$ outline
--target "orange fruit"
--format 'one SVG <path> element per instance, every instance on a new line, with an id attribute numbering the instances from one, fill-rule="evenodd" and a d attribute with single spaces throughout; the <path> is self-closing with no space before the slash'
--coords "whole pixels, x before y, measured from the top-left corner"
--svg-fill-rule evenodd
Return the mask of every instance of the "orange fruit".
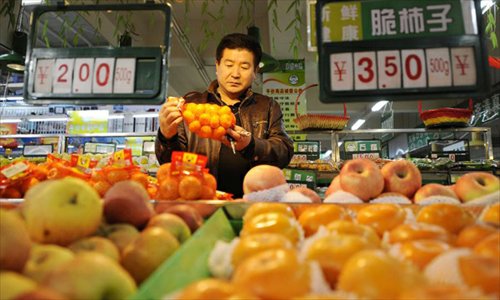
<path id="1" fill-rule="evenodd" d="M 199 116 L 198 120 L 199 118 L 200 123 L 202 126 L 206 125 L 210 125 L 211 117 L 208 113 L 203 113 Z"/>
<path id="2" fill-rule="evenodd" d="M 197 104 L 193 111 L 195 115 L 196 116 L 198 117 L 205 112 L 205 106 L 202 104 Z"/>
<path id="3" fill-rule="evenodd" d="M 117 182 L 127 180 L 129 179 L 129 172 L 123 169 L 115 169 L 117 170 L 112 170 L 108 172 L 106 178 L 108 182 L 112 185 Z"/>
<path id="4" fill-rule="evenodd" d="M 219 115 L 229 114 L 233 113 L 232 112 L 229 106 L 221 106 L 219 109 Z"/>
<path id="5" fill-rule="evenodd" d="M 147 187 L 147 191 L 150 198 L 151 199 L 156 199 L 158 192 L 158 186 L 156 184 L 152 184 Z"/>
<path id="6" fill-rule="evenodd" d="M 211 116 L 216 115 L 219 113 L 219 108 L 221 107 L 215 104 L 208 104 L 206 108 L 206 112 L 211 115 Z"/>
<path id="7" fill-rule="evenodd" d="M 221 140 L 222 138 L 226 133 L 226 129 L 224 127 L 220 126 L 216 128 L 212 131 L 212 138 L 217 140 Z"/>
<path id="8" fill-rule="evenodd" d="M 48 169 L 46 165 L 40 164 L 35 166 L 34 167 L 32 173 L 33 176 L 40 181 L 42 181 L 46 179 L 47 177 Z"/>
<path id="9" fill-rule="evenodd" d="M 294 214 L 292 209 L 288 205 L 283 203 L 269 202 L 258 202 L 252 204 L 246 211 L 243 217 L 243 221 L 245 222 L 249 220 L 255 216 L 260 214 L 272 212 L 281 213 L 289 217 L 294 218 Z"/>
<path id="10" fill-rule="evenodd" d="M 233 283 L 241 289 L 246 290 L 262 299 L 289 299 L 294 296 L 299 296 L 308 293 L 310 289 L 310 274 L 308 265 L 299 261 L 295 250 L 285 249 L 270 249 L 257 254 L 243 261 L 234 272 L 233 277 Z"/>
<path id="11" fill-rule="evenodd" d="M 409 240 L 405 242 L 393 246 L 394 251 L 397 256 L 411 262 L 420 269 L 423 270 L 427 264 L 437 256 L 444 252 L 452 248 L 450 245 L 442 241 L 438 240 L 427 240 L 423 239 L 421 240 Z"/>
<path id="12" fill-rule="evenodd" d="M 351 256 L 362 250 L 376 248 L 373 244 L 363 237 L 356 235 L 341 235 L 328 235 L 318 238 L 311 242 L 305 252 L 305 259 L 317 261 L 321 268 L 326 279 L 332 288 L 334 288 L 337 282 L 338 276 L 342 267 Z"/>
<path id="13" fill-rule="evenodd" d="M 360 236 L 365 238 L 371 243 L 376 246 L 380 246 L 380 239 L 374 229 L 366 225 L 364 225 L 345 220 L 338 220 L 331 223 L 326 226 L 327 230 L 332 234 L 353 235 Z"/>
<path id="14" fill-rule="evenodd" d="M 211 200 L 215 199 L 216 194 L 216 190 L 209 186 L 203 185 L 202 188 L 202 192 L 200 198 L 201 199 L 207 200 Z"/>
<path id="15" fill-rule="evenodd" d="M 24 194 L 33 186 L 39 183 L 40 181 L 35 177 L 30 177 L 24 180 L 23 181 L 20 188 L 21 193 Z"/>
<path id="16" fill-rule="evenodd" d="M 436 204 L 432 204 L 424 207 L 420 209 L 418 213 L 416 218 L 418 222 L 428 223 L 440 226 L 452 233 L 457 233 L 463 228 L 473 222 L 473 217 L 465 210 L 460 206 L 451 204 L 441 203 Z"/>
<path id="17" fill-rule="evenodd" d="M 215 177 L 210 173 L 203 173 L 203 185 L 210 187 L 215 190 L 217 189 L 217 182 Z"/>
<path id="18" fill-rule="evenodd" d="M 474 248 L 474 252 L 483 256 L 487 256 L 495 259 L 500 261 L 500 231 L 496 231 L 480 241 Z"/>
<path id="19" fill-rule="evenodd" d="M 157 193 L 157 200 L 175 200 L 180 197 L 179 196 L 179 182 L 178 177 L 173 176 L 171 177 L 164 178 L 161 182 L 160 180 Z"/>
<path id="20" fill-rule="evenodd" d="M 222 114 L 221 116 L 220 114 L 220 126 L 224 127 L 226 129 L 230 128 L 232 124 L 232 119 L 230 115 L 226 114 Z"/>
<path id="21" fill-rule="evenodd" d="M 200 198 L 202 194 L 202 181 L 198 177 L 191 175 L 187 175 L 182 178 L 179 183 L 179 194 L 182 199 L 187 200 L 193 200 L 200 199 Z"/>
<path id="22" fill-rule="evenodd" d="M 330 223 L 336 220 L 343 219 L 351 219 L 348 213 L 343 207 L 333 204 L 327 204 L 323 205 L 312 206 L 302 212 L 298 219 L 298 221 L 303 228 L 306 237 L 314 234 L 318 230 L 321 225 L 325 226 Z"/>
<path id="23" fill-rule="evenodd" d="M 149 183 L 148 176 L 147 174 L 140 172 L 136 172 L 132 174 L 131 173 L 130 179 L 139 183 L 145 188 L 147 188 Z"/>
<path id="24" fill-rule="evenodd" d="M 444 242 L 449 242 L 451 238 L 450 234 L 443 228 L 439 226 L 434 225 L 425 223 L 409 223 L 405 224 L 401 224 L 389 232 L 389 243 L 399 243 L 414 240 L 429 239 L 436 240 L 440 240 Z"/>
<path id="25" fill-rule="evenodd" d="M 256 215 L 250 219 L 245 219 L 242 229 L 240 233 L 240 237 L 245 237 L 245 236 L 257 233 L 274 233 L 281 234 L 288 238 L 291 242 L 295 244 L 302 238 L 299 226 L 292 217 L 286 215 L 281 213 L 273 212 L 268 213 L 264 213 Z"/>
<path id="26" fill-rule="evenodd" d="M 160 165 L 158 169 L 157 170 L 156 177 L 159 183 L 160 182 L 162 181 L 171 175 L 171 163 L 165 163 L 161 165 Z"/>
<path id="27" fill-rule="evenodd" d="M 199 129 L 200 131 L 201 126 L 200 122 L 197 120 L 192 121 L 188 126 L 188 128 L 191 132 L 195 133 L 198 133 Z"/>
<path id="28" fill-rule="evenodd" d="M 491 205 L 485 208 L 484 209 L 479 219 L 484 222 L 491 223 L 495 225 L 500 226 L 500 203 L 498 202 L 496 203 Z"/>
<path id="29" fill-rule="evenodd" d="M 467 226 L 461 230 L 455 242 L 456 246 L 460 247 L 464 247 L 473 248 L 480 242 L 491 234 L 496 232 L 497 230 L 493 227 L 489 225 L 480 223 L 476 223 Z"/>
<path id="30" fill-rule="evenodd" d="M 231 260 L 233 267 L 237 268 L 240 263 L 246 259 L 258 253 L 271 249 L 293 249 L 293 245 L 291 243 L 287 238 L 280 234 L 272 233 L 257 233 L 243 237 L 242 237 L 235 247 L 231 255 Z"/>
<path id="31" fill-rule="evenodd" d="M 194 120 L 195 120 L 196 116 L 194 114 L 191 110 L 185 110 L 182 115 L 183 115 L 184 120 L 189 124 L 190 123 Z"/>
<path id="32" fill-rule="evenodd" d="M 498 268 L 499 261 L 498 258 L 494 258 L 485 256 L 472 254 L 457 258 L 461 276 L 466 285 L 470 287 L 478 287 L 486 294 L 494 295 L 497 300 L 500 295 L 500 268 Z"/>
<path id="33" fill-rule="evenodd" d="M 198 133 L 200 137 L 205 138 L 210 138 L 212 135 L 212 131 L 211 127 L 207 125 L 203 125 L 200 129 L 199 133 Z"/>
<path id="34" fill-rule="evenodd" d="M 95 182 L 101 181 L 105 181 L 106 180 L 106 176 L 105 176 L 104 172 L 95 170 L 93 170 L 91 176 L 91 180 Z"/>
<path id="35" fill-rule="evenodd" d="M 109 189 L 111 188 L 111 184 L 106 181 L 96 181 L 93 186 L 96 191 L 98 192 L 101 197 L 105 197 L 104 196 Z"/>
<path id="36" fill-rule="evenodd" d="M 219 116 L 217 115 L 211 115 L 209 125 L 210 123 L 211 128 L 215 129 L 219 127 Z"/>
<path id="37" fill-rule="evenodd" d="M 196 299 L 200 300 L 225 299 L 230 299 L 234 300 L 241 299 L 257 299 L 257 297 L 245 293 L 237 289 L 235 285 L 227 281 L 220 279 L 210 278 L 206 278 L 192 283 L 183 289 L 177 297 L 176 295 L 176 299 L 183 300 L 189 300 Z"/>
<path id="38" fill-rule="evenodd" d="M 192 103 L 186 103 L 184 107 L 185 112 L 187 110 L 188 110 L 194 113 L 195 110 L 197 105 L 198 104 L 194 103 L 190 102 Z"/>
<path id="39" fill-rule="evenodd" d="M 367 225 L 375 229 L 375 230 L 381 237 L 385 231 L 388 231 L 403 223 L 406 217 L 406 212 L 398 205 L 394 204 L 380 203 L 368 205 L 359 210 L 357 214 L 357 221 L 361 224 Z"/>

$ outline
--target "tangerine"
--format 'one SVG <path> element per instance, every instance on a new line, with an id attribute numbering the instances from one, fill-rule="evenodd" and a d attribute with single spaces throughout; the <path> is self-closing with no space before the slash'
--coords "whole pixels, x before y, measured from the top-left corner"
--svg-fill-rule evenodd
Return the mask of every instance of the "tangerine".
<path id="1" fill-rule="evenodd" d="M 187 175 L 180 180 L 179 185 L 179 189 L 178 189 L 180 197 L 185 200 L 193 200 L 200 199 L 200 198 L 202 194 L 202 182 L 198 177 L 191 175 Z"/>
<path id="2" fill-rule="evenodd" d="M 105 197 L 104 196 L 109 189 L 111 188 L 111 184 L 106 181 L 96 181 L 93 186 L 94 188 L 98 193 L 101 197 Z"/>
<path id="3" fill-rule="evenodd" d="M 217 189 L 217 183 L 216 179 L 212 174 L 208 173 L 204 173 L 203 176 L 203 182 L 205 186 L 208 186 L 215 190 Z"/>
<path id="4" fill-rule="evenodd" d="M 198 133 L 200 137 L 205 138 L 210 138 L 212 135 L 212 129 L 211 127 L 207 125 L 203 125 L 200 129 L 199 133 Z"/>
<path id="5" fill-rule="evenodd" d="M 221 140 L 222 138 L 226 133 L 226 129 L 224 127 L 220 126 L 216 128 L 212 131 L 212 138 L 217 140 Z"/>
<path id="6" fill-rule="evenodd" d="M 194 133 L 198 133 L 199 129 L 200 131 L 201 126 L 200 122 L 197 120 L 195 120 L 191 122 L 188 127 L 189 130 Z"/>
<path id="7" fill-rule="evenodd" d="M 205 108 L 204 104 L 197 104 L 193 111 L 195 115 L 196 116 L 198 117 L 205 112 Z"/>
<path id="8" fill-rule="evenodd" d="M 196 103 L 191 103 L 193 102 L 185 104 L 184 110 L 186 111 L 187 110 L 193 112 L 193 115 L 197 105 Z"/>
<path id="9" fill-rule="evenodd" d="M 210 125 L 211 120 L 211 116 L 207 113 L 202 113 L 199 117 L 200 124 L 203 126 L 206 125 Z"/>
<path id="10" fill-rule="evenodd" d="M 174 200 L 178 198 L 179 198 L 179 181 L 177 177 L 171 176 L 173 177 L 168 177 L 163 179 L 159 184 L 157 195 L 158 200 Z"/>
<path id="11" fill-rule="evenodd" d="M 210 123 L 211 128 L 215 129 L 219 127 L 220 119 L 218 115 L 211 115 L 209 125 Z"/>
<path id="12" fill-rule="evenodd" d="M 160 165 L 159 168 L 158 167 L 156 175 L 158 181 L 160 182 L 169 177 L 170 177 L 171 173 L 171 163 L 167 163 Z"/>
<path id="13" fill-rule="evenodd" d="M 213 116 L 213 115 L 217 115 L 219 112 L 219 107 L 221 107 L 215 104 L 208 104 L 206 108 L 206 112 Z"/>
<path id="14" fill-rule="evenodd" d="M 129 172 L 123 169 L 115 169 L 117 170 L 112 170 L 108 172 L 106 178 L 108 182 L 112 185 L 115 183 L 129 179 Z"/>
<path id="15" fill-rule="evenodd" d="M 194 114 L 191 110 L 185 110 L 182 115 L 183 115 L 184 120 L 189 124 L 190 123 L 194 120 L 195 120 L 196 116 Z"/>
<path id="16" fill-rule="evenodd" d="M 148 176 L 147 174 L 140 172 L 134 172 L 130 177 L 130 179 L 139 183 L 145 188 L 147 188 L 149 183 Z"/>
<path id="17" fill-rule="evenodd" d="M 202 192 L 200 198 L 200 199 L 209 200 L 215 199 L 216 190 L 211 187 L 206 185 L 203 185 L 202 188 Z"/>
<path id="18" fill-rule="evenodd" d="M 232 120 L 231 115 L 227 114 L 224 114 L 220 115 L 220 126 L 224 127 L 226 129 L 230 128 L 232 124 Z"/>
<path id="19" fill-rule="evenodd" d="M 233 113 L 232 112 L 229 106 L 223 106 L 219 108 L 219 115 L 229 114 Z"/>

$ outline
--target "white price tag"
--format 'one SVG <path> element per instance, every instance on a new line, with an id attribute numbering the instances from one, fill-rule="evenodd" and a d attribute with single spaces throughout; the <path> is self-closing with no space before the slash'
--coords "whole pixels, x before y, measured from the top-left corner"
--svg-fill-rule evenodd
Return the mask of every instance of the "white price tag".
<path id="1" fill-rule="evenodd" d="M 28 169 L 28 165 L 27 164 L 23 162 L 20 162 L 2 170 L 1 173 L 7 178 L 11 178 L 18 174 L 19 174 Z"/>
<path id="2" fill-rule="evenodd" d="M 424 49 L 413 49 L 409 50 L 401 50 L 402 61 L 403 79 L 403 84 L 404 88 L 415 88 L 426 87 L 427 84 Z"/>
<path id="3" fill-rule="evenodd" d="M 53 93 L 71 93 L 73 74 L 74 59 L 56 59 L 54 70 Z"/>
<path id="4" fill-rule="evenodd" d="M 114 68 L 115 58 L 96 58 L 94 68 L 92 88 L 92 92 L 95 94 L 102 93 L 112 93 L 113 89 Z"/>
<path id="5" fill-rule="evenodd" d="M 38 59 L 36 65 L 35 71 L 35 75 L 34 92 L 37 93 L 52 93 L 52 70 L 54 65 L 55 59 Z"/>
<path id="6" fill-rule="evenodd" d="M 399 51 L 395 50 L 389 51 L 377 51 L 378 77 L 379 78 L 378 87 L 380 89 L 401 89 L 401 62 L 400 55 Z"/>
<path id="7" fill-rule="evenodd" d="M 453 78 L 453 82 L 454 86 L 462 86 L 475 85 L 477 80 L 476 77 L 476 67 L 474 57 L 474 51 L 472 47 L 463 47 L 461 48 L 452 48 L 451 51 L 452 60 Z"/>
<path id="8" fill-rule="evenodd" d="M 331 91 L 344 91 L 353 90 L 353 63 L 352 61 L 353 57 L 353 53 L 339 53 L 337 54 L 330 54 L 330 60 L 331 68 L 330 66 L 331 74 L 330 73 L 331 80 Z"/>
<path id="9" fill-rule="evenodd" d="M 377 87 L 376 52 L 354 52 L 354 74 L 355 90 L 369 90 L 376 89 Z"/>
<path id="10" fill-rule="evenodd" d="M 76 58 L 74 66 L 73 87 L 73 93 L 78 94 L 82 93 L 87 94 L 92 93 L 92 79 L 94 64 L 94 58 Z"/>
<path id="11" fill-rule="evenodd" d="M 426 61 L 428 73 L 429 83 L 429 87 L 447 87 L 452 85 L 452 79 L 450 61 L 449 48 L 435 48 L 433 49 L 426 49 Z"/>
<path id="12" fill-rule="evenodd" d="M 136 58 L 117 58 L 116 61 L 115 74 L 114 78 L 113 93 L 133 93 L 134 91 L 135 74 Z"/>

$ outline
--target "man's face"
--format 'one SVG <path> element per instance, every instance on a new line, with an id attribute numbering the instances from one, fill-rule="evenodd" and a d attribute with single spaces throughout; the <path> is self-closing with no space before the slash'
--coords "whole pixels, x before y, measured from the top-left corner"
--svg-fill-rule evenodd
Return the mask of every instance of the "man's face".
<path id="1" fill-rule="evenodd" d="M 255 76 L 254 56 L 253 53 L 245 49 L 224 49 L 221 60 L 216 63 L 216 68 L 217 80 L 222 91 L 223 92 L 232 97 L 237 97 L 249 87 L 251 86 Z"/>

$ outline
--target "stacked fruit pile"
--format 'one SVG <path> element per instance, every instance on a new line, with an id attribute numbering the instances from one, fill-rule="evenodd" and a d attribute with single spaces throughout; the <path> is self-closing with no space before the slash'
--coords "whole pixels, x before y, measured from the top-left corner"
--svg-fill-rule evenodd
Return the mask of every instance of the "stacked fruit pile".
<path id="1" fill-rule="evenodd" d="M 339 200 L 335 194 L 342 191 L 337 196 L 345 197 L 346 192 L 354 196 L 354 200 L 361 202 L 367 202 L 372 200 L 381 201 L 386 197 L 390 197 L 401 203 L 407 203 L 426 204 L 430 201 L 440 201 L 460 203 L 476 200 L 486 196 L 500 197 L 500 179 L 489 172 L 470 172 L 460 177 L 454 185 L 447 186 L 433 183 L 422 186 L 422 177 L 418 168 L 410 160 L 400 160 L 388 162 L 381 169 L 372 160 L 359 158 L 351 160 L 345 163 L 338 176 L 334 178 L 325 194 L 326 202 Z"/>
<path id="2" fill-rule="evenodd" d="M 282 203 L 255 203 L 247 209 L 239 237 L 228 243 L 219 241 L 209 257 L 209 267 L 214 277 L 194 282 L 180 291 L 173 299 L 392 299 L 497 299 L 500 295 L 500 229 L 500 203 L 484 208 L 479 218 L 460 205 L 446 204 L 433 204 L 413 211 L 396 204 L 372 204 L 347 207 L 333 204 L 307 205 L 296 206 L 294 210 Z"/>
<path id="3" fill-rule="evenodd" d="M 216 140 L 220 140 L 225 135 L 228 128 L 232 128 L 236 123 L 236 119 L 230 108 L 227 106 L 220 106 L 215 104 L 203 103 L 195 104 L 197 103 L 188 103 L 184 105 L 182 114 L 184 119 L 188 125 L 188 130 L 204 138 L 211 138 Z"/>
<path id="4" fill-rule="evenodd" d="M 69 177 L 65 178 L 41 182 L 27 192 L 24 203 L 19 209 L 11 210 L 0 209 L 0 299 L 125 299 L 135 293 L 138 285 L 179 248 L 204 221 L 194 208 L 182 204 L 169 207 L 162 212 L 155 212 L 150 202 L 146 189 L 139 183 L 128 180 L 118 182 L 107 191 L 103 199 L 98 194 L 88 183 L 80 179 Z"/>

